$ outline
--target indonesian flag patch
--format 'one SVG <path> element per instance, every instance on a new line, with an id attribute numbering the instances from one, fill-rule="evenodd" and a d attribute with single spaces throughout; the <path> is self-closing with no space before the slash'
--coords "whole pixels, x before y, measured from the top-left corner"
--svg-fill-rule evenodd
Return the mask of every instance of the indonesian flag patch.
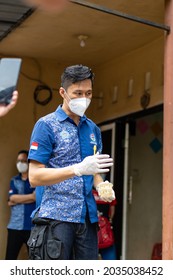
<path id="1" fill-rule="evenodd" d="M 38 150 L 38 143 L 36 142 L 32 142 L 30 149 L 34 150 Z"/>

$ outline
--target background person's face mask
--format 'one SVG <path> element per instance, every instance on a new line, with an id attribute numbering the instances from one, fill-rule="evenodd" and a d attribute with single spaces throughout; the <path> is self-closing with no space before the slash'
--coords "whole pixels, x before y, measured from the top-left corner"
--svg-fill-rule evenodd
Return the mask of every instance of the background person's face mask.
<path id="1" fill-rule="evenodd" d="M 17 170 L 18 168 L 19 173 L 24 173 L 28 171 L 28 163 L 25 163 L 19 162 L 16 164 Z"/>
<path id="2" fill-rule="evenodd" d="M 82 117 L 89 106 L 91 101 L 89 98 L 81 97 L 83 98 L 77 98 L 71 99 L 68 95 L 66 91 L 65 90 L 66 96 L 67 96 L 69 100 L 68 105 L 71 111 L 77 115 Z"/>

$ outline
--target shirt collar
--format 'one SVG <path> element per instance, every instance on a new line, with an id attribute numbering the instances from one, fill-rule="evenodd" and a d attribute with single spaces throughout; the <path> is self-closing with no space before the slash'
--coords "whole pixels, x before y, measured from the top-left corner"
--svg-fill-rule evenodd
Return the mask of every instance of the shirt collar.
<path id="1" fill-rule="evenodd" d="M 71 120 L 72 120 L 65 112 L 62 108 L 62 105 L 59 105 L 55 112 L 56 116 L 60 122 L 64 122 L 63 121 L 68 119 Z M 86 120 L 87 118 L 85 114 L 83 117 L 80 117 L 80 122 L 82 122 Z"/>

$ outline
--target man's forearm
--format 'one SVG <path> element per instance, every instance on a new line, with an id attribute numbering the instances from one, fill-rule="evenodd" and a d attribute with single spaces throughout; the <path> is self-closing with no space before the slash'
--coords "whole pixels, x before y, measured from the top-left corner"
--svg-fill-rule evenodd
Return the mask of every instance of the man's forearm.
<path id="1" fill-rule="evenodd" d="M 11 201 L 8 201 L 8 206 L 10 206 L 10 207 L 15 205 L 18 204 Z"/>
<path id="2" fill-rule="evenodd" d="M 103 182 L 103 180 L 100 174 L 95 174 L 94 177 L 94 187 L 96 188 L 99 183 Z"/>
<path id="3" fill-rule="evenodd" d="M 109 216 L 110 220 L 112 220 L 115 214 L 115 205 L 111 205 L 110 208 L 110 215 Z"/>
<path id="4" fill-rule="evenodd" d="M 72 166 L 61 168 L 44 168 L 46 167 L 40 168 L 36 168 L 30 164 L 29 173 L 29 180 L 32 187 L 43 186 L 47 186 L 55 184 L 63 181 L 73 177 L 74 176 L 75 176 L 74 170 Z"/>
<path id="5" fill-rule="evenodd" d="M 35 202 L 35 193 L 31 193 L 33 194 L 17 194 L 11 195 L 9 199 L 10 203 L 14 205 L 17 204 L 25 204 Z"/>

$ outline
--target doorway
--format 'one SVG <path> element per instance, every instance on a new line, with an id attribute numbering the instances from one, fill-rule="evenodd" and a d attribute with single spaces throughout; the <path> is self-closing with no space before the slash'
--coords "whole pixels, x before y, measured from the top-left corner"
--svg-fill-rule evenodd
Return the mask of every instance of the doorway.
<path id="1" fill-rule="evenodd" d="M 144 116 L 135 118 L 133 125 L 133 134 L 129 134 L 129 144 L 128 179 L 127 206 L 127 226 L 126 239 L 127 237 L 126 246 L 126 259 L 134 260 L 132 259 L 144 260 L 151 259 L 152 250 L 155 243 L 161 243 L 162 237 L 162 161 L 163 157 L 162 153 L 163 143 L 163 113 L 162 112 L 157 112 Z"/>
<path id="2" fill-rule="evenodd" d="M 138 260 L 151 259 L 152 251 L 155 244 L 161 242 L 162 238 L 162 181 L 163 139 L 163 106 L 157 106 L 157 107 L 123 117 L 106 124 L 104 123 L 100 125 L 102 132 L 104 150 L 102 151 L 112 155 L 110 146 L 113 140 L 114 161 L 113 180 L 117 201 L 114 223 L 117 254 L 117 259 Z M 125 144 L 125 140 L 127 128 L 128 123 L 128 151 L 126 154 Z M 126 155 L 128 155 L 127 163 L 127 170 L 124 168 Z M 114 125 L 114 141 L 112 135 L 112 130 L 108 129 Z M 125 178 L 127 176 L 127 183 L 125 187 Z M 127 173 L 125 175 L 125 169 Z"/>

